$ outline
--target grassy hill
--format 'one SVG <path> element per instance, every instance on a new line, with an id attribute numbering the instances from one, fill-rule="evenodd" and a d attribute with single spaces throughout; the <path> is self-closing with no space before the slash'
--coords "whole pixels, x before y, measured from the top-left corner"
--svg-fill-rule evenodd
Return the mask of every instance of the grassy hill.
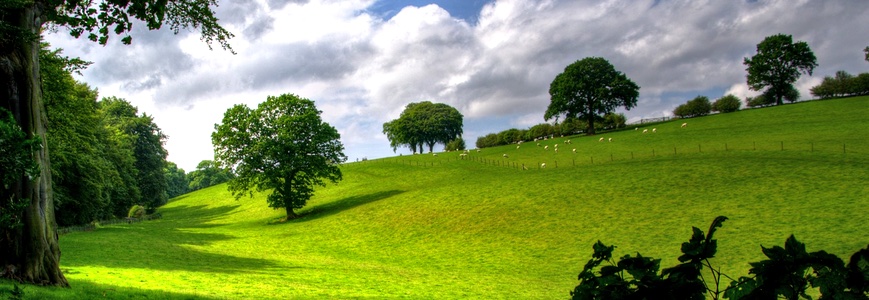
<path id="1" fill-rule="evenodd" d="M 61 235 L 62 265 L 72 289 L 26 287 L 27 296 L 42 298 L 174 298 L 187 299 L 210 298 L 510 298 L 567 298 L 596 240 L 617 245 L 617 256 L 638 252 L 663 259 L 662 266 L 676 265 L 681 243 L 690 237 L 692 225 L 705 229 L 714 217 L 722 214 L 730 218 L 718 232 L 719 254 L 713 263 L 732 276 L 747 275 L 747 262 L 763 259 L 760 246 L 780 245 L 792 233 L 813 251 L 822 249 L 844 257 L 869 244 L 866 226 L 869 222 L 869 97 L 801 103 L 677 121 L 642 128 L 586 137 L 566 137 L 531 143 L 472 151 L 466 160 L 457 153 L 403 156 L 345 164 L 343 182 L 320 189 L 296 221 L 280 222 L 284 211 L 267 208 L 264 194 L 235 201 L 222 185 L 178 197 L 161 209 L 164 219 L 128 225 L 106 226 L 94 231 Z"/>

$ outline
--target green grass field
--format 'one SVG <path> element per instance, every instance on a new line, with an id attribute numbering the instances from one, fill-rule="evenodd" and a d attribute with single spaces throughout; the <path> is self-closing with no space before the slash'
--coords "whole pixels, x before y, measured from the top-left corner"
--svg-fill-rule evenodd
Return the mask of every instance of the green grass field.
<path id="1" fill-rule="evenodd" d="M 705 230 L 718 214 L 730 218 L 716 234 L 720 248 L 714 263 L 732 277 L 747 275 L 748 262 L 763 259 L 760 246 L 780 245 L 792 233 L 812 251 L 823 250 L 845 257 L 869 244 L 869 97 L 808 102 L 656 124 L 657 133 L 641 133 L 645 127 L 587 137 L 567 137 L 532 143 L 484 149 L 463 160 L 455 153 L 394 157 L 344 165 L 342 182 L 319 189 L 298 220 L 280 222 L 285 212 L 268 208 L 263 194 L 235 201 L 223 184 L 179 197 L 160 209 L 164 219 L 127 225 L 104 226 L 95 231 L 71 233 L 60 237 L 63 270 L 73 287 L 66 289 L 25 286 L 25 294 L 33 298 L 81 299 L 86 298 L 132 299 L 406 298 L 565 299 L 576 284 L 576 275 L 592 253 L 591 246 L 598 240 L 617 245 L 616 255 L 639 253 L 663 259 L 662 268 L 676 265 L 681 243 L 689 239 L 692 225 Z M 9 281 L 0 281 L 0 289 L 12 287 Z"/>

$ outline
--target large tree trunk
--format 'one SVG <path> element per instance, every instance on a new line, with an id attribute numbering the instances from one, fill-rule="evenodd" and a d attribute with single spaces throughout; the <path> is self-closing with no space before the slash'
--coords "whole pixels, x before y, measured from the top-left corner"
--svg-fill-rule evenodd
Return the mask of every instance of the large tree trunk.
<path id="1" fill-rule="evenodd" d="M 4 44 L 0 48 L 0 106 L 11 111 L 20 127 L 30 136 L 40 136 L 43 146 L 32 155 L 40 167 L 40 176 L 32 180 L 22 176 L 14 187 L 15 196 L 21 199 L 28 199 L 30 204 L 23 213 L 23 226 L 12 230 L 6 230 L 0 238 L 0 275 L 28 282 L 45 285 L 68 286 L 68 282 L 60 270 L 60 252 L 54 212 L 48 151 L 45 136 L 45 125 L 46 119 L 41 98 L 41 86 L 38 57 L 41 24 L 39 4 L 32 4 L 22 9 L 9 9 L 2 15 L 5 22 L 32 34 L 34 38 L 23 37 Z"/>
<path id="2" fill-rule="evenodd" d="M 287 220 L 291 220 L 297 218 L 298 216 L 290 205 L 286 205 L 286 212 L 287 216 L 286 218 Z"/>

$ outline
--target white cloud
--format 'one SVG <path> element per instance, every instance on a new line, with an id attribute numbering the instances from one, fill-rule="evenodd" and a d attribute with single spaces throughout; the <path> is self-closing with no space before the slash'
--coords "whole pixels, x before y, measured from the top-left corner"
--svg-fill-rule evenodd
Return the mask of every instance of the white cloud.
<path id="1" fill-rule="evenodd" d="M 84 72 L 83 80 L 100 89 L 101 96 L 121 96 L 151 115 L 170 137 L 166 146 L 172 160 L 189 171 L 202 159 L 211 159 L 210 133 L 225 109 L 238 102 L 253 106 L 270 95 L 292 93 L 315 100 L 325 119 L 340 131 L 349 157 L 378 157 L 394 155 L 381 131 L 383 123 L 397 117 L 407 103 L 422 101 L 444 102 L 457 108 L 466 118 L 465 136 L 471 147 L 477 136 L 513 127 L 525 128 L 543 121 L 542 115 L 549 101 L 549 82 L 570 63 L 588 56 L 602 56 L 641 86 L 639 105 L 625 114 L 631 119 L 667 116 L 674 107 L 701 93 L 715 99 L 724 91 L 742 97 L 754 95 L 745 85 L 745 69 L 741 59 L 752 54 L 763 37 L 783 32 L 810 44 L 820 62 L 814 77 L 804 76 L 796 85 L 804 97 L 809 97 L 808 88 L 839 69 L 856 74 L 864 70 L 861 51 L 868 43 L 859 39 L 869 15 L 869 2 L 852 0 L 748 1 L 645 0 L 641 1 L 615 0 L 496 0 L 484 6 L 475 25 L 457 18 L 437 5 L 404 8 L 387 21 L 368 11 L 376 1 L 306 1 L 246 0 L 224 2 L 217 15 L 237 37 L 230 41 L 237 55 L 216 48 L 213 52 L 199 40 L 198 33 L 182 31 L 177 37 L 168 31 L 144 32 L 144 26 L 136 26 L 132 47 L 111 43 L 105 47 L 70 39 L 63 32 L 46 37 L 53 45 L 65 48 L 67 54 L 95 61 L 95 65 Z"/>

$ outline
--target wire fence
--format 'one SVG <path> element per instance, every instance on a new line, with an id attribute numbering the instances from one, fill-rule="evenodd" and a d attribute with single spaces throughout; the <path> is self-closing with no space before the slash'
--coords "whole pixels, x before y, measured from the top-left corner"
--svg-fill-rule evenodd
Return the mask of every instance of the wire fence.
<path id="1" fill-rule="evenodd" d="M 95 221 L 88 224 L 74 226 L 62 227 L 58 229 L 58 234 L 66 234 L 72 232 L 93 231 L 100 226 L 105 226 L 119 224 L 126 224 L 139 223 L 139 222 L 157 219 L 162 219 L 162 213 L 156 213 L 151 215 L 147 215 L 140 218 L 125 218 L 106 220 Z"/>
<path id="2" fill-rule="evenodd" d="M 441 153 L 433 159 L 432 154 L 408 156 L 396 159 L 379 160 L 370 160 L 366 163 L 373 163 L 386 162 L 418 167 L 434 167 L 461 161 L 474 162 L 489 166 L 510 168 L 520 170 L 525 170 L 572 167 L 583 165 L 597 164 L 638 159 L 685 155 L 697 153 L 750 152 L 762 152 L 766 153 L 779 152 L 814 154 L 831 154 L 844 155 L 848 157 L 867 158 L 868 150 L 843 143 L 815 142 L 765 141 L 763 142 L 750 142 L 707 144 L 698 143 L 690 145 L 686 144 L 669 147 L 650 147 L 643 149 L 627 150 L 621 149 L 607 153 L 596 152 L 590 153 L 567 151 L 560 153 L 550 150 L 547 157 L 525 157 L 526 154 L 503 155 L 499 157 L 488 154 L 481 154 L 475 151 L 463 152 L 451 152 Z"/>

